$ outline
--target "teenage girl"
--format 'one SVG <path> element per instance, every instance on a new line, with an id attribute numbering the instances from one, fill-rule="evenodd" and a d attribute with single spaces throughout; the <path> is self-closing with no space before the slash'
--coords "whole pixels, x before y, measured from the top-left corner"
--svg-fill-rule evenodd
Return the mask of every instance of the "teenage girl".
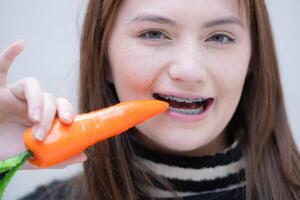
<path id="1" fill-rule="evenodd" d="M 84 161 L 84 174 L 63 182 L 54 182 L 50 185 L 41 187 L 25 199 L 123 199 L 121 200 L 163 198 L 202 199 L 293 200 L 300 199 L 300 163 L 299 154 L 288 123 L 279 74 L 278 64 L 268 15 L 264 0 L 95 0 L 90 0 L 83 27 L 81 42 L 79 104 L 80 112 L 87 112 L 112 105 L 120 101 L 144 99 L 158 99 L 169 102 L 170 106 L 168 111 L 129 130 L 120 136 L 98 143 L 81 154 L 61 164 L 62 167 L 75 162 Z M 38 80 L 34 78 L 26 78 L 8 86 L 6 82 L 8 70 L 12 62 L 22 50 L 24 44 L 19 41 L 4 50 L 0 58 L 0 144 L 1 160 L 25 150 L 21 137 L 25 128 L 35 126 L 35 139 L 43 141 L 56 114 L 64 123 L 72 123 L 74 114 L 71 103 L 66 98 L 57 98 L 43 91 Z M 28 164 L 25 168 L 33 168 Z"/>

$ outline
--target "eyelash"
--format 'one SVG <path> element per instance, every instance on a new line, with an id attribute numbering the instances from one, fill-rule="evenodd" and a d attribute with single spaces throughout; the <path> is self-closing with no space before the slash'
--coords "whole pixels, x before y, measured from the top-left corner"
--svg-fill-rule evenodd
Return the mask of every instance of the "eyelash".
<path id="1" fill-rule="evenodd" d="M 217 43 L 226 44 L 234 42 L 235 40 L 230 34 L 226 33 L 218 33 L 214 34 L 208 39 L 205 41 L 212 41 L 213 36 L 214 37 L 218 37 L 222 36 L 223 38 L 227 38 L 228 41 L 224 43 L 225 42 L 218 42 L 216 41 Z"/>
<path id="2" fill-rule="evenodd" d="M 169 39 L 168 38 L 162 31 L 156 30 L 150 30 L 146 31 L 139 35 L 139 37 L 140 37 L 147 40 L 152 40 L 156 41 L 157 40 L 162 39 L 161 37 L 152 39 L 154 38 L 149 37 L 149 33 L 161 34 L 165 36 L 164 37 L 163 39 Z M 217 43 L 226 44 L 234 42 L 235 40 L 232 36 L 226 33 L 217 33 L 213 35 L 208 39 L 205 41 L 213 41 L 212 38 L 216 37 L 220 37 L 220 36 L 227 38 L 228 42 L 218 42 L 216 41 Z M 148 37 L 147 35 L 148 33 Z"/>
<path id="3" fill-rule="evenodd" d="M 158 39 L 156 38 L 153 39 L 145 36 L 150 33 L 154 33 L 158 34 L 156 33 L 163 34 L 165 38 L 163 39 L 168 39 L 168 38 L 162 31 L 156 30 L 148 30 L 144 32 L 139 35 L 139 37 L 144 38 L 142 39 L 155 40 L 161 39 L 159 37 Z"/>

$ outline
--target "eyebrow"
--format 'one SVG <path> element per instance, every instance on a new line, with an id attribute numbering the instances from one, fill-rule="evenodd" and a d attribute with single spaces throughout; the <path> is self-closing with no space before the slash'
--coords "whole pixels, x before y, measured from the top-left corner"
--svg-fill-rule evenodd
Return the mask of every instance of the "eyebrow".
<path id="1" fill-rule="evenodd" d="M 150 14 L 143 14 L 138 16 L 137 16 L 130 20 L 129 23 L 137 22 L 141 22 L 146 21 L 154 22 L 158 23 L 163 24 L 174 26 L 178 26 L 178 24 L 174 21 L 173 20 L 166 17 Z"/>
<path id="2" fill-rule="evenodd" d="M 167 25 L 174 26 L 178 26 L 177 22 L 173 20 L 166 17 L 157 15 L 149 14 L 143 14 L 138 16 L 137 16 L 130 20 L 129 23 L 139 22 L 148 21 L 162 24 Z M 208 28 L 212 27 L 217 26 L 228 24 L 233 24 L 241 26 L 243 29 L 244 27 L 244 26 L 241 21 L 237 18 L 233 16 L 228 17 L 220 18 L 205 22 L 203 26 L 203 27 Z"/>
<path id="3" fill-rule="evenodd" d="M 204 27 L 209 28 L 214 26 L 218 26 L 226 24 L 233 24 L 241 26 L 243 29 L 244 27 L 244 26 L 241 21 L 237 18 L 233 16 L 229 16 L 231 17 L 222 18 L 206 22 L 204 25 Z"/>

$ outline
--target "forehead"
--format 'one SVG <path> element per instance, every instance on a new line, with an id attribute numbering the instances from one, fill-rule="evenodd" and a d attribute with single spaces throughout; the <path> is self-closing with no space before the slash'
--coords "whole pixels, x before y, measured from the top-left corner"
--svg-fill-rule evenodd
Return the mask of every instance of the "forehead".
<path id="1" fill-rule="evenodd" d="M 244 25 L 246 20 L 242 17 L 239 8 L 238 0 L 124 0 L 119 14 L 119 18 L 122 22 L 126 20 L 128 22 L 134 18 L 142 14 L 146 14 L 162 15 L 176 20 L 180 26 L 191 22 L 195 22 L 200 24 L 205 21 L 211 19 L 215 18 L 230 17 L 234 17 L 240 20 Z"/>

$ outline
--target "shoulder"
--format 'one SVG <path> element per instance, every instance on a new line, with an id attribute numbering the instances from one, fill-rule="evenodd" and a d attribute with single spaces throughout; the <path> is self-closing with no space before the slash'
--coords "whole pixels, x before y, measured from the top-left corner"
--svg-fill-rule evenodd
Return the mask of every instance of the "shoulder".
<path id="1" fill-rule="evenodd" d="M 80 177 L 73 177 L 73 178 L 66 180 L 58 181 L 58 180 L 51 182 L 48 184 L 40 186 L 37 188 L 31 193 L 21 198 L 20 200 L 59 200 L 76 199 L 80 199 L 80 192 L 82 192 L 82 190 L 80 190 L 82 181 L 78 182 L 79 178 Z"/>

